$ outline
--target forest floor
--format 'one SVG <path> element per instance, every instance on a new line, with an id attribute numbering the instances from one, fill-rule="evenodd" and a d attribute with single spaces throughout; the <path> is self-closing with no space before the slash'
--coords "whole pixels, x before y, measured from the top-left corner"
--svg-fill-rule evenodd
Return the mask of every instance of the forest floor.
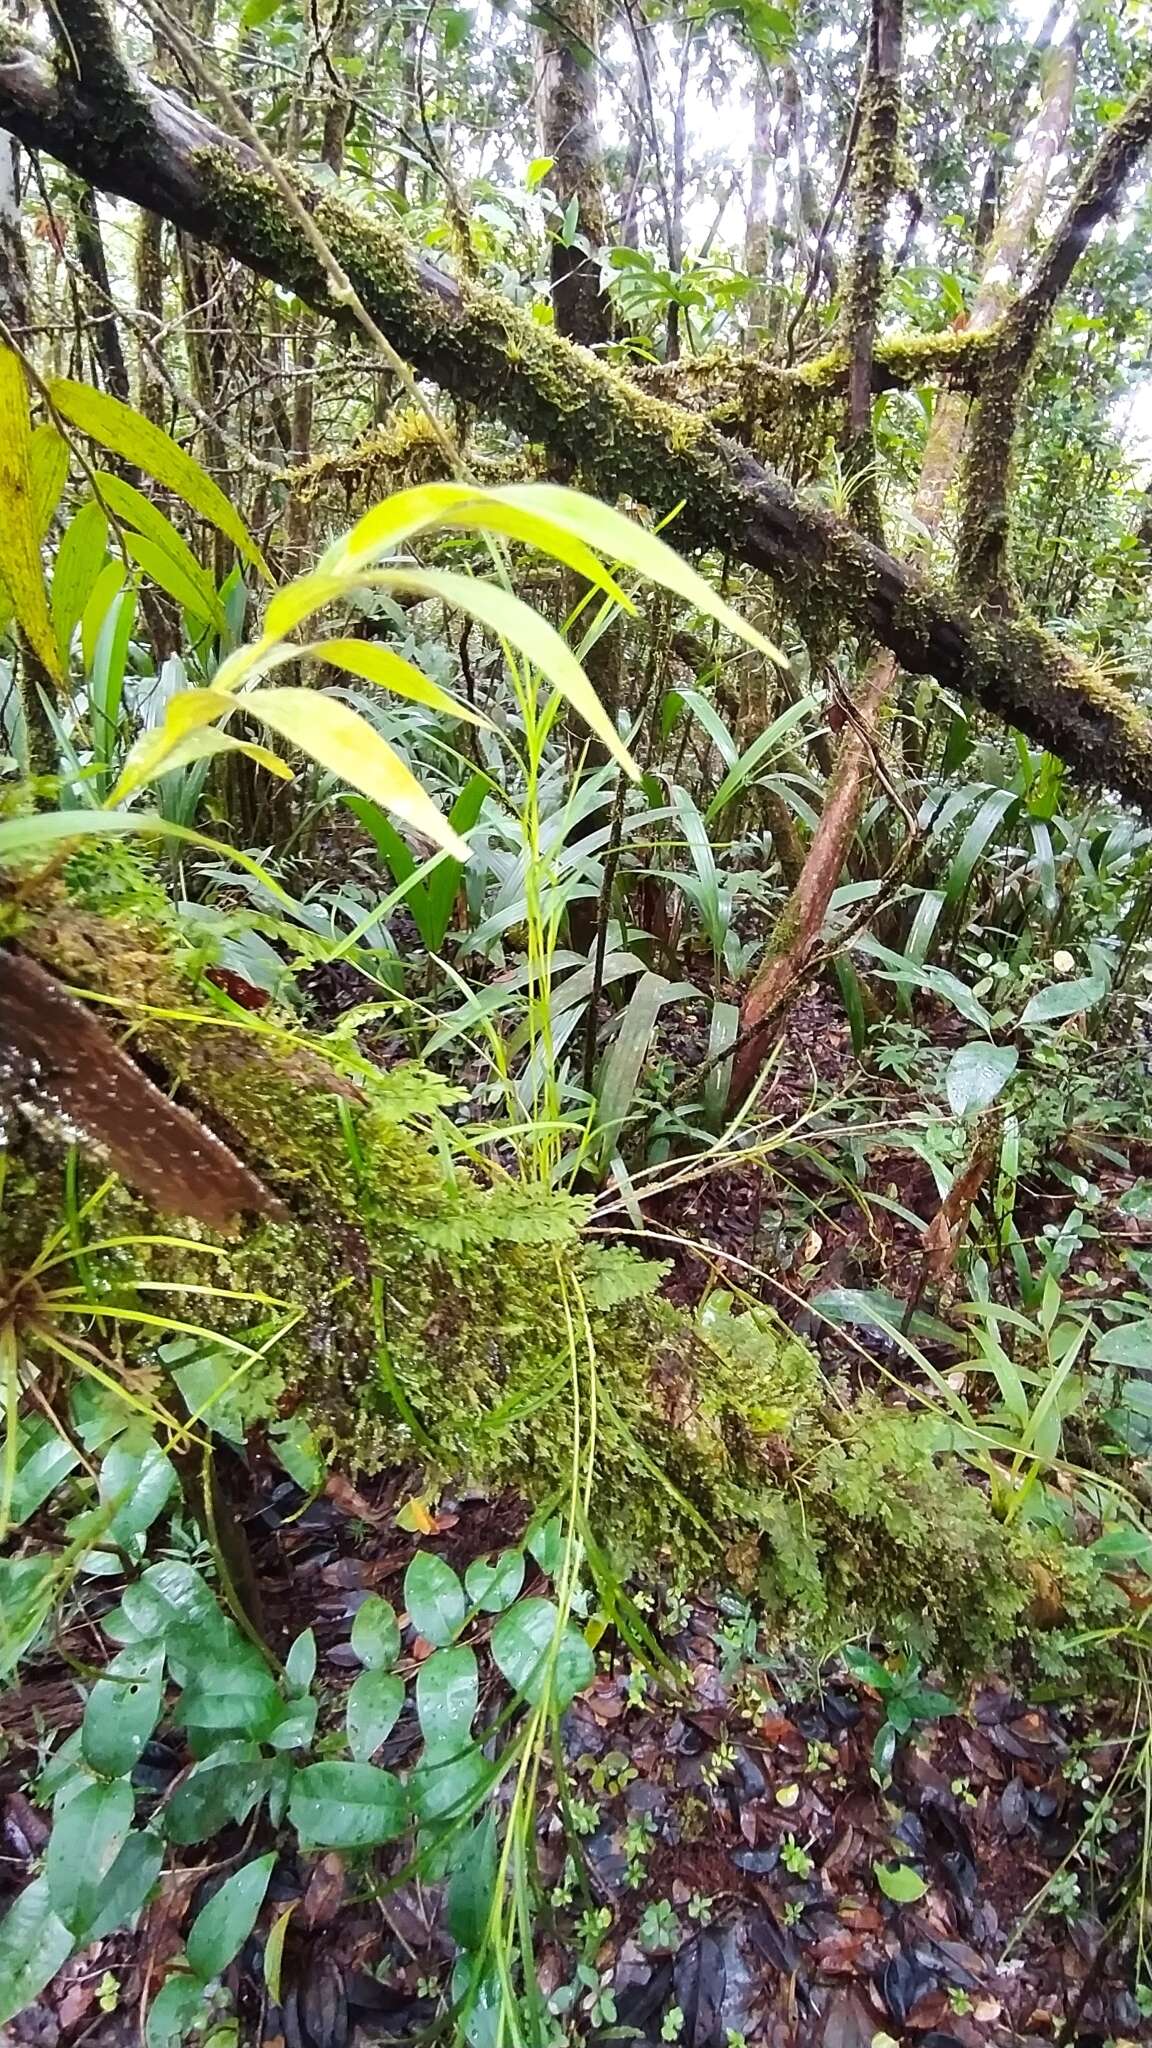
<path id="1" fill-rule="evenodd" d="M 566 1814 L 553 1777 L 538 1806 L 535 1955 L 544 2000 L 576 1982 L 570 2019 L 582 2039 L 680 2043 L 686 2048 L 892 2048 L 1009 2048 L 1152 2040 L 1111 1924 L 1137 1852 L 1139 1812 L 1110 1790 L 1130 1727 L 1119 1708 L 1093 1711 L 989 1677 L 897 1744 L 889 1783 L 877 1782 L 871 1756 L 886 1706 L 844 1667 L 766 1649 L 744 1601 L 713 1589 L 689 1601 L 654 1593 L 649 1617 L 677 1676 L 663 1680 L 604 1643 L 597 1678 L 561 1724 L 570 1800 Z M 443 1887 L 409 1879 L 384 1892 L 352 1858 L 286 1852 L 277 1864 L 261 1926 L 228 1972 L 243 2048 L 341 2048 L 442 2039 L 455 1945 L 443 1922 Z M 521 1538 L 528 1512 L 518 1499 L 442 1498 L 430 1529 L 409 1536 L 395 1519 L 412 1492 L 412 1474 L 392 1473 L 361 1485 L 336 1474 L 311 1502 L 259 1450 L 245 1462 L 222 1450 L 221 1481 L 252 1548 L 267 1640 L 280 1655 L 302 1628 L 315 1630 L 322 1692 L 335 1724 L 358 1661 L 349 1643 L 354 1615 L 369 1594 L 384 1594 L 402 1611 L 402 1579 L 416 1549 L 435 1549 L 457 1569 Z M 124 2048 L 141 2040 L 140 2010 L 180 1947 L 180 1930 L 207 1887 L 248 1851 L 246 1831 L 234 1827 L 166 1876 L 134 1935 L 119 1932 L 74 1958 L 0 2038 L 8 2048 Z M 748 1286 L 753 1269 L 779 1270 L 781 1182 L 759 1166 L 715 1172 L 652 1206 L 653 1254 L 667 1257 L 672 1234 L 697 1247 L 676 1253 L 666 1288 L 680 1302 L 697 1299 L 710 1272 Z M 783 1290 L 767 1283 L 763 1297 L 811 1337 L 803 1296 L 853 1278 L 911 1293 L 921 1258 L 916 1232 L 889 1209 L 828 1197 L 799 1167 L 787 1183 L 792 1260 Z M 49 1829 L 24 1789 L 44 1735 L 78 1725 L 84 1694 L 71 1675 L 98 1657 L 99 1592 L 5 1701 L 0 1760 L 0 1893 L 17 1892 L 39 1860 Z M 825 1097 L 854 1066 L 842 1013 L 818 994 L 798 1005 L 765 1111 L 802 1119 L 817 1079 Z M 154 1739 L 135 1773 L 137 1788 L 162 1800 L 188 1765 L 180 1746 Z M 895 1170 L 903 1205 L 931 1214 L 929 1170 L 910 1153 L 877 1169 L 876 1186 Z M 291 1906 L 278 2005 L 264 1983 L 265 1930 Z M 403 1770 L 421 1742 L 410 1699 L 378 1761 Z M 889 1120 L 918 1099 L 899 1080 L 880 1078 L 877 1105 Z M 830 1335 L 825 1362 L 856 1378 L 870 1368 Z M 407 1628 L 400 1672 L 412 1672 L 432 1647 Z M 480 1718 L 497 1716 L 501 1680 L 488 1666 Z M 890 1897 L 877 1874 L 895 1871 L 910 1895 Z M 879 1384 L 884 1378 L 884 1342 L 873 1337 Z"/>
<path id="2" fill-rule="evenodd" d="M 563 1741 L 582 1826 L 579 1878 L 564 1869 L 573 1846 L 554 1793 L 539 1808 L 538 1977 L 547 1996 L 568 1979 L 576 1951 L 611 1997 L 584 2027 L 592 2037 L 682 2042 L 686 2048 L 730 2048 L 734 2036 L 780 2048 L 883 2048 L 893 2039 L 938 2048 L 1152 2040 L 1128 1987 L 1129 1971 L 1112 1965 L 1101 1900 L 1132 1854 L 1133 1836 L 1119 1820 L 1106 1821 L 1085 1875 L 1060 1875 L 1109 1779 L 1116 1729 L 986 1681 L 956 1711 L 900 1744 L 888 1788 L 873 1781 L 869 1755 L 884 1709 L 868 1687 L 759 1651 L 736 1602 L 687 1602 L 664 1645 L 682 1674 L 679 1689 L 644 1680 L 629 1659 L 612 1660 L 564 1718 Z M 375 1897 L 344 1858 L 286 1856 L 271 1884 L 275 1910 L 294 1904 L 279 2008 L 267 1999 L 257 1934 L 230 1971 L 244 2042 L 275 2048 L 333 2048 L 426 2038 L 455 1948 L 439 1918 L 442 1888 L 413 1881 Z M 256 1472 L 242 1514 L 254 1547 L 271 1641 L 280 1649 L 305 1624 L 315 1628 L 325 1689 L 337 1703 L 357 1664 L 349 1640 L 355 1609 L 371 1591 L 395 1599 L 418 1539 L 396 1529 L 402 1476 L 358 1490 L 338 1479 L 311 1505 L 271 1469 Z M 72 1961 L 4 2036 L 22 2048 L 119 2048 L 139 2039 L 138 2000 L 171 1959 L 199 1888 L 242 1849 L 239 1828 L 166 1880 L 135 1937 L 120 1932 Z M 61 1662 L 7 1701 L 1 1866 L 5 1888 L 18 1885 L 45 1843 L 45 1821 L 15 1784 L 46 1724 L 62 1730 L 79 1721 L 80 1701 Z M 443 1506 L 431 1541 L 457 1569 L 520 1533 L 523 1505 L 466 1498 Z M 154 1741 L 136 1777 L 161 1798 L 185 1765 L 178 1749 Z M 906 1859 L 922 1880 L 922 1896 L 906 1904 L 885 1897 L 874 1873 Z M 401 1769 L 420 1742 L 413 1716 L 403 1716 L 380 1756 Z M 431 1647 L 408 1637 L 408 1667 Z M 82 1631 L 64 1647 L 82 1659 Z"/>

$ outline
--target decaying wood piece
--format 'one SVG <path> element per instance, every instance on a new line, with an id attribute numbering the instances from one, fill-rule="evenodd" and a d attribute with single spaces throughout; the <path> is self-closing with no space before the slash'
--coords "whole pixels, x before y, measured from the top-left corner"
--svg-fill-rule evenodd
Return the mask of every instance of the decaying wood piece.
<path id="1" fill-rule="evenodd" d="M 46 1115 L 94 1147 L 127 1182 L 162 1212 L 195 1218 L 213 1228 L 226 1229 L 244 1212 L 280 1216 L 285 1212 L 267 1187 L 200 1121 L 164 1094 L 107 1032 L 93 1014 L 30 957 L 0 949 L 0 1058 L 6 1090 L 27 1115 Z"/>

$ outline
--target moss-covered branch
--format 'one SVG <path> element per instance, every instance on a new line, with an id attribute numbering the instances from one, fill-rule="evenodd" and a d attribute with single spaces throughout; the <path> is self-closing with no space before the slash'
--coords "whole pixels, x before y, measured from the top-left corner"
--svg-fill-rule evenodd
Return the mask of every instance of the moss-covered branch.
<path id="1" fill-rule="evenodd" d="M 790 489 L 779 477 L 686 410 L 637 390 L 627 379 L 528 319 L 495 292 L 460 286 L 410 250 L 396 229 L 321 189 L 305 188 L 305 202 L 389 340 L 419 372 L 546 445 L 552 460 L 607 497 L 626 494 L 663 514 L 683 505 L 673 533 L 683 543 L 718 549 L 774 576 L 796 614 L 831 617 L 876 637 L 910 670 L 977 698 L 1092 778 L 1112 785 L 1152 814 L 1152 729 L 1123 692 L 1096 678 L 1035 627 L 987 623 L 926 583 L 915 571 Z M 141 204 L 213 244 L 336 319 L 347 316 L 331 299 L 326 273 L 297 231 L 275 183 L 215 127 L 174 97 L 149 86 L 120 108 L 60 88 L 51 65 L 11 31 L 0 32 L 0 124 L 29 146 L 46 150 L 98 187 Z"/>
<path id="2" fill-rule="evenodd" d="M 1019 415 L 1040 344 L 1052 314 L 1094 229 L 1115 209 L 1128 179 L 1152 138 L 1152 74 L 1121 116 L 1107 129 L 1043 255 L 1032 284 L 1007 310 L 997 329 L 994 352 L 988 364 L 970 426 L 963 481 L 958 555 L 962 586 L 973 595 L 1009 608 L 1015 600 L 1010 553 L 1010 471 Z M 1051 160 L 1068 129 L 1075 72 L 1075 45 L 1065 46 L 1062 69 L 1057 65 L 1034 138 L 1034 158 Z M 985 276 L 1011 278 L 1012 257 L 1006 251 L 997 265 L 995 244 Z"/>
<path id="3" fill-rule="evenodd" d="M 874 348 L 885 283 L 884 231 L 899 181 L 903 0 L 873 0 L 866 73 L 861 87 L 858 141 L 852 177 L 853 244 L 840 313 L 841 336 L 848 360 L 844 444 L 848 469 L 857 476 L 860 521 L 875 539 L 883 538 L 875 473 L 875 446 L 872 428 L 872 377 Z"/>

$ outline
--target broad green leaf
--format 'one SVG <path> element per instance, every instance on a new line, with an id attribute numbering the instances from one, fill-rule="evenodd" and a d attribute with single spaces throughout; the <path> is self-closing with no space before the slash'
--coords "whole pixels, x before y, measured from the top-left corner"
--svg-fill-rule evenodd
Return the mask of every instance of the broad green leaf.
<path id="1" fill-rule="evenodd" d="M 47 1878 L 42 1875 L 20 1893 L 0 1923 L 0 2025 L 7 2022 L 25 2010 L 52 1979 L 73 1950 L 73 1938 L 52 1907 Z"/>
<path id="2" fill-rule="evenodd" d="M 494 1814 L 489 1810 L 458 1849 L 445 1901 L 445 1916 L 449 1931 L 462 1949 L 474 1951 L 482 1946 L 488 1928 L 497 1891 L 497 1850 Z"/>
<path id="3" fill-rule="evenodd" d="M 421 1731 L 429 1751 L 458 1753 L 468 1746 L 479 1697 L 479 1675 L 475 1652 L 466 1644 L 437 1650 L 419 1666 L 416 1683 L 416 1705 Z"/>
<path id="4" fill-rule="evenodd" d="M 163 1510 L 177 1483 L 177 1475 L 169 1460 L 154 1441 L 146 1440 L 136 1447 L 134 1432 L 130 1431 L 110 1448 L 100 1465 L 99 1498 L 104 1506 L 118 1505 L 106 1533 L 110 1541 L 123 1544 L 145 1533 Z"/>
<path id="5" fill-rule="evenodd" d="M 427 1641 L 441 1647 L 450 1643 L 465 1621 L 468 1605 L 462 1584 L 452 1567 L 432 1552 L 421 1550 L 413 1558 L 406 1571 L 403 1588 L 404 1602 L 413 1626 Z"/>
<path id="6" fill-rule="evenodd" d="M 470 1563 L 465 1574 L 465 1586 L 470 1601 L 484 1612 L 497 1613 L 510 1606 L 520 1593 L 524 1578 L 525 1566 L 522 1552 L 509 1549 L 501 1553 L 493 1563 L 477 1558 Z"/>
<path id="7" fill-rule="evenodd" d="M 351 1647 L 363 1664 L 370 1669 L 387 1670 L 394 1664 L 400 1652 L 401 1642 L 400 1628 L 395 1611 L 390 1602 L 377 1594 L 369 1594 L 355 1613 L 351 1634 Z"/>
<path id="8" fill-rule="evenodd" d="M 161 1872 L 166 1854 L 164 1840 L 149 1828 L 129 1833 L 102 1884 L 92 1919 L 77 1929 L 78 1946 L 84 1947 L 125 1925 L 147 1902 Z"/>
<path id="9" fill-rule="evenodd" d="M 554 1603 L 538 1597 L 519 1601 L 497 1619 L 492 1632 L 492 1655 L 508 1683 L 534 1705 L 547 1693 L 558 1712 L 567 1708 L 576 1695 L 591 1683 L 595 1673 L 595 1660 L 586 1639 L 566 1623 L 556 1641 L 560 1615 Z"/>
<path id="10" fill-rule="evenodd" d="M 571 648 L 548 621 L 512 593 L 492 583 L 445 570 L 425 571 L 404 569 L 372 572 L 365 580 L 382 588 L 415 591 L 418 595 L 441 600 L 488 627 L 532 664 L 555 690 L 568 701 L 633 780 L 639 781 L 639 770 Z"/>
<path id="11" fill-rule="evenodd" d="M 264 1739 L 271 1747 L 282 1752 L 309 1747 L 314 1739 L 318 1712 L 318 1702 L 314 1696 L 306 1695 L 283 1703 L 279 1714 L 269 1729 Z"/>
<path id="12" fill-rule="evenodd" d="M 1092 1353 L 1092 1363 L 1118 1366 L 1132 1370 L 1152 1372 L 1152 1319 L 1145 1319 L 1124 1324 L 1107 1331 L 1097 1342 Z"/>
<path id="13" fill-rule="evenodd" d="M 107 521 L 101 506 L 91 501 L 78 511 L 65 529 L 57 550 L 51 590 L 51 609 L 61 666 L 65 668 L 74 634 L 104 566 L 107 550 Z"/>
<path id="14" fill-rule="evenodd" d="M 873 1869 L 879 1889 L 890 1899 L 901 1904 L 913 1903 L 925 1895 L 927 1888 L 925 1880 L 909 1864 L 877 1865 Z"/>
<path id="15" fill-rule="evenodd" d="M 554 1515 L 547 1522 L 531 1531 L 526 1540 L 526 1548 L 545 1575 L 551 1578 L 555 1578 L 562 1564 L 566 1546 L 565 1524 L 559 1515 Z"/>
<path id="16" fill-rule="evenodd" d="M 491 722 L 441 689 L 418 668 L 380 642 L 352 639 L 334 639 L 306 644 L 299 650 L 301 657 L 325 662 L 345 672 L 451 717 L 489 728 Z"/>
<path id="17" fill-rule="evenodd" d="M 949 871 L 945 892 L 945 908 L 954 908 L 965 895 L 973 872 L 983 853 L 995 836 L 1007 812 L 1020 801 L 1014 790 L 995 789 L 984 799 L 968 827 Z"/>
<path id="18" fill-rule="evenodd" d="M 405 1691 L 403 1680 L 395 1673 L 379 1669 L 367 1669 L 358 1674 L 348 1694 L 345 1717 L 347 1739 L 353 1758 L 358 1762 L 368 1762 L 394 1727 L 404 1705 Z"/>
<path id="19" fill-rule="evenodd" d="M 261 1756 L 255 1743 L 235 1742 L 221 1744 L 209 1757 L 195 1766 L 177 1785 L 159 1818 L 169 1840 L 185 1846 L 208 1840 L 229 1822 L 243 1823 L 266 1792 L 274 1765 Z"/>
<path id="20" fill-rule="evenodd" d="M 168 1559 L 148 1567 L 137 1581 L 125 1588 L 121 1606 L 126 1616 L 149 1642 L 163 1642 L 170 1653 L 204 1663 L 217 1659 L 229 1660 L 234 1645 L 242 1641 L 205 1581 L 192 1566 L 178 1559 Z"/>
<path id="21" fill-rule="evenodd" d="M 265 1738 L 281 1716 L 282 1702 L 271 1673 L 256 1650 L 240 1640 L 224 1660 L 211 1664 L 196 1662 L 175 1717 L 186 1729 L 193 1752 L 204 1754 L 222 1738 L 232 1737 L 259 1740 Z"/>
<path id="22" fill-rule="evenodd" d="M 567 530 L 610 559 L 627 564 L 643 576 L 682 597 L 686 602 L 785 669 L 788 665 L 786 657 L 719 597 L 710 584 L 664 541 L 611 506 L 561 485 L 539 484 L 501 487 L 490 494 L 495 500 L 524 508 Z"/>
<path id="23" fill-rule="evenodd" d="M 199 464 L 159 427 L 119 400 L 73 380 L 53 379 L 48 389 L 52 404 L 64 418 L 99 445 L 141 469 L 177 495 L 192 511 L 218 528 L 270 580 L 265 560 L 237 511 Z"/>
<path id="24" fill-rule="evenodd" d="M 149 2007 L 145 2033 L 146 2048 L 180 2048 L 189 2030 L 200 2020 L 206 2018 L 209 2007 L 205 1987 L 199 1978 L 189 1973 L 181 1971 L 168 1976 Z"/>
<path id="25" fill-rule="evenodd" d="M 99 1910 L 104 1883 L 129 1833 L 134 1815 L 134 1794 L 126 1777 L 110 1782 L 99 1782 L 82 1789 L 55 1817 L 45 1859 L 45 1871 L 53 1910 L 77 1939 Z"/>
<path id="26" fill-rule="evenodd" d="M 197 1916 L 188 1934 L 186 1948 L 189 1965 L 205 1981 L 221 1976 L 248 1938 L 259 1914 L 276 1859 L 275 1852 L 270 1852 L 244 1865 L 230 1877 Z"/>
<path id="27" fill-rule="evenodd" d="M 9 1500 L 9 1528 L 19 1528 L 43 1504 L 80 1461 L 78 1454 L 47 1417 L 38 1416 L 21 1424 L 18 1434 L 18 1463 Z"/>
<path id="28" fill-rule="evenodd" d="M 855 1645 L 848 1645 L 841 1653 L 844 1664 L 854 1677 L 886 1696 L 893 1684 L 893 1674 L 883 1663 L 869 1652 Z"/>
<path id="29" fill-rule="evenodd" d="M 414 1814 L 423 1824 L 454 1823 L 475 1810 L 491 1790 L 493 1771 L 477 1745 L 472 1744 L 460 1752 L 435 1752 L 423 1758 L 409 1780 L 409 1791 Z"/>
<path id="30" fill-rule="evenodd" d="M 155 581 L 196 617 L 210 622 L 225 636 L 229 631 L 228 620 L 212 580 L 176 527 L 150 498 L 123 479 L 108 472 L 98 472 L 95 479 L 100 505 L 107 506 L 121 523 L 136 530 L 126 537 L 129 554 Z M 157 554 L 167 559 L 156 567 Z M 141 541 L 145 552 L 136 552 Z"/>
<path id="31" fill-rule="evenodd" d="M 729 769 L 706 808 L 705 819 L 709 824 L 752 782 L 765 761 L 778 747 L 791 730 L 816 709 L 817 699 L 809 695 L 791 704 L 754 740 Z"/>
<path id="32" fill-rule="evenodd" d="M 594 1133 L 598 1145 L 605 1155 L 615 1147 L 627 1120 L 634 1109 L 637 1090 L 662 1007 L 670 1001 L 699 996 L 692 984 L 670 982 L 662 975 L 648 970 L 637 982 L 597 1076 Z"/>
<path id="33" fill-rule="evenodd" d="M 392 747 L 357 711 L 337 698 L 312 690 L 292 688 L 261 688 L 240 699 L 245 711 L 323 766 L 401 818 L 407 825 L 463 861 L 470 859 L 469 845 L 456 833 Z"/>
<path id="34" fill-rule="evenodd" d="M 44 482 L 34 474 L 32 463 L 33 444 L 26 377 L 20 358 L 7 346 L 0 343 L 0 575 L 20 629 L 47 673 L 59 682 L 62 672 L 48 606 L 40 549 Z"/>
<path id="35" fill-rule="evenodd" d="M 1044 1025 L 1090 1010 L 1103 1000 L 1108 991 L 1108 979 L 1103 973 L 1097 973 L 1090 976 L 1051 984 L 1035 993 L 1027 1004 L 1020 1018 L 1020 1025 Z"/>
<path id="36" fill-rule="evenodd" d="M 309 1626 L 295 1638 L 285 1660 L 284 1673 L 286 1683 L 291 1693 L 295 1696 L 307 1693 L 315 1675 L 317 1664 L 317 1648 L 314 1630 Z"/>
<path id="37" fill-rule="evenodd" d="M 85 1708 L 81 1734 L 83 1756 L 92 1769 L 108 1777 L 118 1777 L 130 1771 L 138 1761 L 160 1716 L 165 1652 L 162 1647 L 128 1646 L 118 1652 L 101 1678 L 92 1686 Z"/>
<path id="38" fill-rule="evenodd" d="M 363 1762 L 312 1764 L 295 1773 L 288 1816 L 307 1846 L 348 1850 L 373 1847 L 395 1838 L 403 1832 L 408 1820 L 408 1801 L 404 1786 L 394 1775 Z"/>
<path id="39" fill-rule="evenodd" d="M 1020 1055 L 1015 1047 L 994 1045 L 977 1039 L 957 1049 L 949 1063 L 945 1082 L 948 1101 L 955 1116 L 964 1117 L 986 1108 L 995 1100 L 1016 1070 Z"/>
<path id="40" fill-rule="evenodd" d="M 171 597 L 185 613 L 212 626 L 220 634 L 227 634 L 227 618 L 209 581 L 201 572 L 193 579 L 188 576 L 182 563 L 150 537 L 127 531 L 124 536 L 124 548 L 134 565 Z"/>

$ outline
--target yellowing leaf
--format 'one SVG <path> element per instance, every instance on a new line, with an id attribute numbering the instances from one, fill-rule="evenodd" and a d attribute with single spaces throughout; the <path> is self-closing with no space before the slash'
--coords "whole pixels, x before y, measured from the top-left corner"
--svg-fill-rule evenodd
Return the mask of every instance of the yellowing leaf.
<path id="1" fill-rule="evenodd" d="M 419 531 L 435 526 L 453 526 L 504 534 L 548 553 L 601 589 L 625 611 L 635 614 L 636 606 L 581 538 L 529 506 L 508 504 L 494 491 L 451 483 L 431 483 L 398 493 L 365 515 L 344 541 L 329 553 L 325 566 L 335 571 L 368 567 L 384 553 Z"/>
<path id="2" fill-rule="evenodd" d="M 310 644 L 298 650 L 301 655 L 330 664 L 348 673 L 450 716 L 488 727 L 490 722 L 442 690 L 418 668 L 381 643 L 354 639 L 335 639 Z"/>
<path id="3" fill-rule="evenodd" d="M 364 515 L 346 537 L 329 550 L 321 569 L 338 571 L 368 566 L 384 552 L 432 524 L 443 523 L 455 508 L 479 498 L 482 494 L 473 486 L 451 482 L 432 482 L 397 492 Z"/>
<path id="4" fill-rule="evenodd" d="M 220 664 L 212 679 L 212 688 L 221 693 L 234 694 L 243 683 L 251 683 L 270 671 L 300 659 L 302 650 L 297 644 L 264 639 L 246 644 L 235 650 Z"/>
<path id="5" fill-rule="evenodd" d="M 263 575 L 270 578 L 264 557 L 240 516 L 203 468 L 162 429 L 108 394 L 67 379 L 52 379 L 48 389 L 53 404 L 64 418 L 99 445 L 135 465 L 176 494 L 194 512 L 216 526 Z"/>
<path id="6" fill-rule="evenodd" d="M 546 619 L 508 591 L 485 581 L 453 572 L 400 569 L 370 572 L 364 580 L 378 587 L 413 590 L 429 598 L 439 598 L 480 621 L 521 653 L 572 706 L 634 780 L 639 780 L 639 771 L 572 650 Z"/>
<path id="7" fill-rule="evenodd" d="M 245 711 L 420 833 L 464 862 L 471 857 L 467 843 L 457 834 L 390 745 L 356 711 L 342 701 L 313 690 L 289 688 L 255 690 L 241 700 Z"/>
<path id="8" fill-rule="evenodd" d="M 66 443 L 55 426 L 46 421 L 32 431 L 30 442 L 30 470 L 34 505 L 40 537 L 44 536 L 47 532 L 62 495 L 68 472 L 69 451 Z"/>
<path id="9" fill-rule="evenodd" d="M 175 764 L 170 760 L 187 735 L 228 716 L 236 707 L 237 700 L 232 696 L 209 689 L 197 689 L 179 693 L 169 700 L 163 725 L 141 735 L 130 750 L 120 777 L 109 799 L 110 807 L 120 803 L 135 790 Z"/>
<path id="10" fill-rule="evenodd" d="M 22 363 L 14 351 L 0 345 L 0 574 L 21 631 L 48 674 L 60 681 L 61 669 L 49 612 L 40 553 L 41 510 L 46 492 L 42 473 L 39 482 L 32 468 L 32 440 L 27 387 Z"/>
<path id="11" fill-rule="evenodd" d="M 270 642 L 282 639 L 311 614 L 353 588 L 360 579 L 350 572 L 342 575 L 319 570 L 295 580 L 270 600 L 264 619 L 263 641 Z"/>
<path id="12" fill-rule="evenodd" d="M 139 787 L 143 782 L 206 758 L 228 753 L 242 753 L 282 779 L 293 780 L 293 772 L 279 756 L 260 744 L 235 738 L 213 726 L 205 726 L 188 732 L 172 741 L 156 767 L 150 773 L 134 775 L 131 788 Z"/>
<path id="13" fill-rule="evenodd" d="M 614 560 L 623 562 L 654 582 L 674 592 L 779 665 L 786 668 L 788 658 L 721 599 L 704 578 L 659 537 L 610 506 L 567 487 L 545 484 L 500 487 L 491 494 L 497 500 L 527 509 L 564 528 Z"/>

